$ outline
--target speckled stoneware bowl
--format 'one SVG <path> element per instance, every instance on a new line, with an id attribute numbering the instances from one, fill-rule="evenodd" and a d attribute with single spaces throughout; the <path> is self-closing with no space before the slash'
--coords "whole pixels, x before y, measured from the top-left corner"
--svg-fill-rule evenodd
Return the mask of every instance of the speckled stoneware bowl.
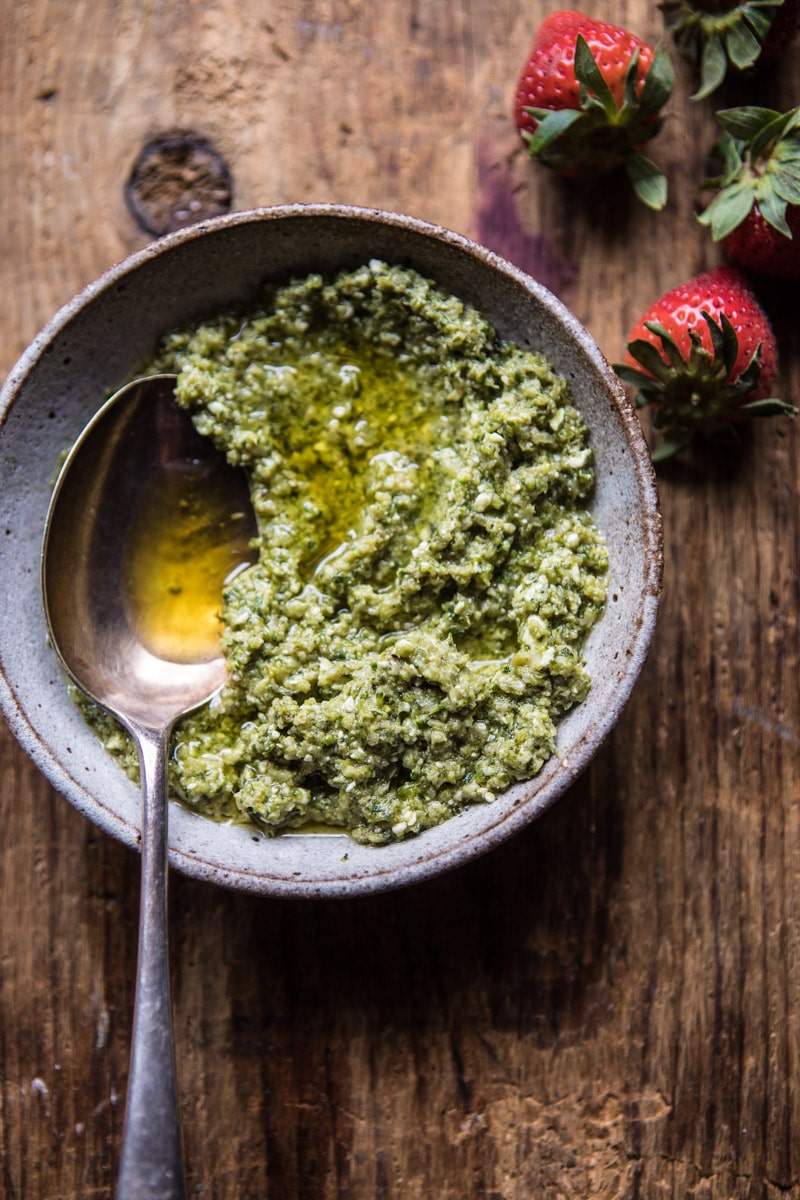
<path id="1" fill-rule="evenodd" d="M 544 288 L 500 258 L 456 234 L 407 217 L 348 207 L 297 205 L 231 215 L 167 236 L 105 273 L 55 316 L 11 371 L 0 397 L 0 475 L 3 551 L 0 561 L 0 701 L 14 734 L 55 788 L 100 828 L 132 847 L 137 844 L 140 796 L 82 721 L 68 696 L 47 637 L 39 584 L 43 528 L 56 464 L 108 392 L 124 382 L 165 332 L 233 303 L 257 298 L 262 281 L 356 266 L 374 257 L 413 267 L 481 310 L 503 336 L 544 352 L 571 383 L 575 401 L 591 427 L 597 470 L 594 512 L 610 551 L 611 575 L 607 610 L 588 641 L 586 656 L 593 683 L 588 698 L 560 724 L 557 754 L 534 780 L 517 785 L 489 805 L 476 806 L 439 827 L 401 843 L 379 848 L 362 847 L 340 834 L 288 834 L 269 839 L 250 828 L 214 824 L 174 803 L 170 812 L 171 864 L 188 875 L 257 893 L 302 896 L 355 895 L 411 884 L 463 863 L 509 838 L 550 805 L 587 765 L 621 713 L 642 666 L 653 633 L 661 581 L 660 521 L 654 476 L 637 417 L 596 345 L 574 316 Z"/>

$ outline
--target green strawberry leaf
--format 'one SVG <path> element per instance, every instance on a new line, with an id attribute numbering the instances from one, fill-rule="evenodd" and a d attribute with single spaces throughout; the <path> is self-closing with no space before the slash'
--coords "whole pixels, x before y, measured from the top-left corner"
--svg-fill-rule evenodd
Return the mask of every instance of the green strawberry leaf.
<path id="1" fill-rule="evenodd" d="M 770 167 L 770 178 L 774 192 L 788 203 L 794 205 L 800 205 L 800 162 L 797 166 L 781 163 L 773 163 Z"/>
<path id="2" fill-rule="evenodd" d="M 627 364 L 614 364 L 614 370 L 622 382 L 640 391 L 646 395 L 651 392 L 661 394 L 661 385 L 649 375 Z M 641 407 L 645 406 L 650 401 L 646 400 L 638 405 Z"/>
<path id="3" fill-rule="evenodd" d="M 762 45 L 769 31 L 774 19 L 775 11 L 781 4 L 783 0 L 769 0 L 765 3 L 761 0 L 752 0 L 742 10 L 743 17 L 752 30 L 756 37 Z"/>
<path id="4" fill-rule="evenodd" d="M 672 367 L 665 362 L 659 350 L 648 339 L 635 339 L 628 346 L 629 353 L 644 369 L 647 373 L 663 383 L 668 381 L 672 373 Z"/>
<path id="5" fill-rule="evenodd" d="M 733 25 L 725 33 L 724 43 L 726 52 L 731 63 L 739 70 L 744 70 L 752 66 L 758 58 L 761 51 L 761 44 L 757 36 L 742 21 Z"/>
<path id="6" fill-rule="evenodd" d="M 707 326 L 711 337 L 713 360 L 716 362 L 721 361 L 724 365 L 725 361 L 726 346 L 723 328 L 715 322 L 708 312 L 702 310 L 701 315 Z M 730 373 L 730 369 L 725 370 L 726 375 Z"/>
<path id="7" fill-rule="evenodd" d="M 645 375 L 642 371 L 626 363 L 613 363 L 613 368 L 615 372 L 623 382 L 636 387 L 643 383 L 650 381 L 650 377 Z"/>
<path id="8" fill-rule="evenodd" d="M 774 147 L 768 163 L 768 170 L 788 168 L 794 171 L 795 175 L 800 174 L 800 130 L 792 130 L 785 133 Z"/>
<path id="9" fill-rule="evenodd" d="M 620 113 L 627 113 L 634 112 L 638 105 L 637 87 L 638 83 L 639 49 L 637 48 L 630 60 L 625 73 L 624 81 L 623 102 Z"/>
<path id="10" fill-rule="evenodd" d="M 800 132 L 791 131 L 779 141 L 770 160 L 770 165 L 776 162 L 780 164 L 797 168 L 800 163 Z"/>
<path id="11" fill-rule="evenodd" d="M 727 186 L 717 194 L 705 210 L 697 219 L 702 225 L 711 227 L 712 236 L 715 241 L 720 241 L 738 227 L 747 216 L 752 208 L 754 200 L 753 184 L 746 179 Z"/>
<path id="12" fill-rule="evenodd" d="M 778 111 L 759 106 L 746 106 L 720 110 L 716 115 L 718 121 L 733 137 L 749 142 L 766 126 L 781 115 Z"/>
<path id="13" fill-rule="evenodd" d="M 724 312 L 720 314 L 719 325 L 722 331 L 722 349 L 721 356 L 726 375 L 730 377 L 734 370 L 739 352 L 739 343 L 737 334 L 732 323 Z M 760 376 L 761 345 L 759 345 L 750 362 L 758 364 L 758 371 Z"/>
<path id="14" fill-rule="evenodd" d="M 760 342 L 747 365 L 739 374 L 736 380 L 728 385 L 735 395 L 746 395 L 755 391 L 759 383 L 762 370 L 762 347 Z"/>
<path id="15" fill-rule="evenodd" d="M 662 351 L 675 371 L 682 372 L 687 364 L 685 358 L 669 330 L 663 325 L 656 321 L 645 321 L 645 327 L 659 339 Z"/>
<path id="16" fill-rule="evenodd" d="M 663 45 L 659 43 L 644 82 L 641 93 L 638 100 L 640 111 L 646 114 L 659 112 L 670 97 L 674 86 L 675 77 L 673 67 L 668 52 Z"/>
<path id="17" fill-rule="evenodd" d="M 542 111 L 546 114 L 541 119 L 535 132 L 527 138 L 529 153 L 533 157 L 540 153 L 555 141 L 578 120 L 582 119 L 583 115 L 579 110 L 570 109 L 556 110 L 531 110 L 525 110 L 538 119 L 535 115 Z"/>
<path id="18" fill-rule="evenodd" d="M 705 348 L 699 331 L 695 329 L 689 329 L 691 348 L 688 361 L 689 367 L 689 373 L 695 376 L 702 376 L 714 374 L 720 374 L 720 367 L 714 354 Z"/>
<path id="19" fill-rule="evenodd" d="M 710 227 L 715 241 L 721 241 L 740 225 L 756 201 L 766 222 L 784 236 L 791 237 L 786 214 L 788 205 L 800 205 L 800 107 L 783 114 L 769 108 L 751 106 L 719 111 L 717 117 L 724 130 L 714 151 L 723 162 L 725 174 L 706 181 L 709 187 L 717 189 L 717 193 L 698 219 L 702 225 Z"/>
<path id="20" fill-rule="evenodd" d="M 586 41 L 579 33 L 576 39 L 574 66 L 575 77 L 585 90 L 594 96 L 608 115 L 614 117 L 617 111 L 617 106 L 612 93 Z"/>
<path id="21" fill-rule="evenodd" d="M 798 408 L 777 398 L 766 398 L 745 404 L 739 407 L 738 412 L 750 416 L 765 416 L 782 415 L 794 417 L 798 417 Z"/>
<path id="22" fill-rule="evenodd" d="M 755 162 L 763 155 L 767 154 L 771 147 L 783 134 L 786 122 L 786 115 L 778 114 L 774 120 L 765 123 L 755 136 L 751 139 L 749 149 L 751 161 Z"/>
<path id="23" fill-rule="evenodd" d="M 723 45 L 718 34 L 713 33 L 704 44 L 700 65 L 701 87 L 692 96 L 692 100 L 700 100 L 705 98 L 718 88 L 724 79 L 728 62 Z"/>
<path id="24" fill-rule="evenodd" d="M 800 106 L 785 113 L 785 124 L 781 136 L 781 142 L 791 144 L 797 146 L 800 139 Z"/>
<path id="25" fill-rule="evenodd" d="M 664 208 L 667 198 L 667 181 L 655 163 L 637 151 L 633 151 L 626 157 L 625 166 L 627 174 L 636 194 L 641 201 L 650 208 L 656 211 L 660 211 Z"/>
<path id="26" fill-rule="evenodd" d="M 800 109 L 796 108 L 783 113 L 776 113 L 772 121 L 768 122 L 756 136 L 765 138 L 767 145 L 773 141 L 776 146 L 785 142 L 797 139 L 798 129 L 798 122 L 800 118 Z M 760 148 L 757 152 L 761 154 L 763 152 Z M 754 146 L 757 138 L 753 138 Z"/>
<path id="27" fill-rule="evenodd" d="M 786 219 L 787 202 L 779 196 L 772 188 L 767 187 L 759 190 L 758 197 L 758 204 L 762 215 L 767 223 L 782 235 L 790 239 L 793 237 Z"/>
<path id="28" fill-rule="evenodd" d="M 725 377 L 730 376 L 735 366 L 739 348 L 737 335 L 731 323 L 725 314 L 721 312 L 719 323 L 714 320 L 708 311 L 702 310 L 701 315 L 709 330 L 713 349 L 714 359 L 719 361 L 723 368 Z"/>
<path id="29" fill-rule="evenodd" d="M 717 143 L 712 149 L 712 156 L 720 160 L 723 171 L 722 176 L 716 181 L 718 185 L 724 185 L 736 178 L 739 174 L 743 167 L 743 157 L 744 141 L 735 137 L 727 131 L 723 131 Z"/>

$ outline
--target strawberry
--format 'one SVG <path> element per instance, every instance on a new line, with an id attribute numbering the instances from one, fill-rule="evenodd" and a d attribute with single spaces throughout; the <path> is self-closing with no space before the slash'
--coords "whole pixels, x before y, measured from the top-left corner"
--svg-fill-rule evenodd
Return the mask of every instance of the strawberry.
<path id="1" fill-rule="evenodd" d="M 725 3 L 718 3 L 713 0 L 661 0 L 658 6 L 661 10 L 666 30 L 672 34 L 679 54 L 700 68 L 700 86 L 692 98 L 697 100 L 707 97 L 723 82 L 729 66 L 741 72 L 774 61 L 793 39 L 800 26 L 800 0 L 729 0 Z"/>
<path id="2" fill-rule="evenodd" d="M 772 276 L 800 279 L 800 107 L 783 114 L 770 109 L 750 107 L 725 110 L 716 115 L 724 130 L 715 150 L 723 165 L 723 174 L 705 184 L 716 189 L 714 197 L 699 219 L 722 244 L 728 258 L 741 267 Z"/>
<path id="3" fill-rule="evenodd" d="M 770 323 L 742 274 L 732 267 L 718 267 L 667 292 L 646 311 L 630 332 L 625 363 L 615 367 L 622 381 L 637 389 L 637 406 L 652 406 L 655 412 L 654 426 L 664 437 L 652 457 L 658 462 L 685 448 L 696 434 L 735 440 L 734 425 L 747 416 L 796 415 L 796 408 L 770 396 L 777 373 L 777 349 Z"/>
<path id="4" fill-rule="evenodd" d="M 635 192 L 650 208 L 661 209 L 666 201 L 666 182 L 655 164 L 641 154 L 638 147 L 658 133 L 663 122 L 661 110 L 671 94 L 674 78 L 671 63 L 664 47 L 655 49 L 624 29 L 573 11 L 559 11 L 547 17 L 539 28 L 518 84 L 514 106 L 515 123 L 532 157 L 566 177 L 575 177 L 625 166 Z"/>

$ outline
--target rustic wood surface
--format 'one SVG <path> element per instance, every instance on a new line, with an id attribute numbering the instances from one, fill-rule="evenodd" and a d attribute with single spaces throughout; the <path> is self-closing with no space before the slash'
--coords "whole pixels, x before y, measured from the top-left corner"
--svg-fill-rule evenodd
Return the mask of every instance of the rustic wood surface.
<path id="1" fill-rule="evenodd" d="M 474 1200 L 800 1197 L 800 708 L 798 648 L 798 427 L 781 419 L 752 430 L 738 455 L 698 456 L 659 472 L 665 529 L 666 589 L 654 649 L 621 723 L 581 781 L 526 833 L 465 869 L 404 892 L 350 901 L 298 902 L 253 899 L 174 877 L 171 892 L 175 1006 L 188 1179 L 193 1195 L 230 1200 Z M 661 291 L 719 260 L 694 211 L 719 107 L 747 100 L 785 108 L 797 103 L 797 46 L 764 78 L 692 104 L 693 73 L 679 60 L 670 120 L 651 151 L 669 174 L 671 201 L 660 216 L 641 208 L 616 186 L 568 186 L 525 159 L 509 117 L 514 85 L 536 25 L 556 5 L 537 0 L 274 0 L 246 5 L 235 0 L 5 0 L 0 9 L 0 368 L 4 373 L 57 308 L 105 268 L 149 240 L 124 203 L 124 186 L 141 147 L 155 134 L 180 128 L 208 137 L 231 167 L 234 208 L 295 201 L 343 201 L 409 212 L 479 238 L 549 285 L 572 307 L 613 361 L 633 320 Z M 139 878 L 137 857 L 98 832 L 51 790 L 3 726 L 0 736 L 0 1193 L 11 1200 L 110 1196 L 120 1142 L 132 1012 Z M 797 301 L 789 286 L 763 289 L 782 346 L 781 395 L 798 400 Z M 655 3 L 614 0 L 597 13 L 655 41 L 662 33 Z"/>

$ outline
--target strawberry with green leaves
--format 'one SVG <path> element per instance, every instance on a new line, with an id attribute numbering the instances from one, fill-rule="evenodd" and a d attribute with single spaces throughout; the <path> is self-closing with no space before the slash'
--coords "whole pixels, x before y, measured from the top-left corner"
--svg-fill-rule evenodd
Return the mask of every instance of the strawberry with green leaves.
<path id="1" fill-rule="evenodd" d="M 724 110 L 716 115 L 724 130 L 715 151 L 722 163 L 722 174 L 706 183 L 715 189 L 715 195 L 699 219 L 722 245 L 729 260 L 746 269 L 772 276 L 793 279 L 800 279 L 800 107 L 784 113 L 765 108 L 747 107 Z"/>
<path id="2" fill-rule="evenodd" d="M 700 70 L 700 85 L 692 99 L 701 100 L 721 86 L 730 66 L 739 73 L 775 60 L 795 36 L 800 25 L 800 0 L 661 0 L 658 6 L 661 10 L 666 30 L 672 34 L 678 52 Z"/>
<path id="3" fill-rule="evenodd" d="M 721 267 L 698 276 L 664 294 L 643 315 L 630 333 L 625 363 L 615 367 L 621 379 L 636 389 L 638 407 L 652 406 L 655 427 L 663 437 L 653 456 L 655 461 L 666 459 L 688 446 L 696 435 L 735 440 L 735 426 L 746 417 L 796 414 L 796 409 L 771 395 L 777 372 L 777 348 L 770 322 L 742 274 L 732 267 Z"/>
<path id="4" fill-rule="evenodd" d="M 639 147 L 658 133 L 663 123 L 662 110 L 671 94 L 675 76 L 665 47 L 655 49 L 624 29 L 569 9 L 549 15 L 539 28 L 518 84 L 514 107 L 516 125 L 532 157 L 566 177 L 578 177 L 624 166 L 638 197 L 651 208 L 662 209 L 666 201 L 666 181 L 654 163 L 642 154 Z"/>

